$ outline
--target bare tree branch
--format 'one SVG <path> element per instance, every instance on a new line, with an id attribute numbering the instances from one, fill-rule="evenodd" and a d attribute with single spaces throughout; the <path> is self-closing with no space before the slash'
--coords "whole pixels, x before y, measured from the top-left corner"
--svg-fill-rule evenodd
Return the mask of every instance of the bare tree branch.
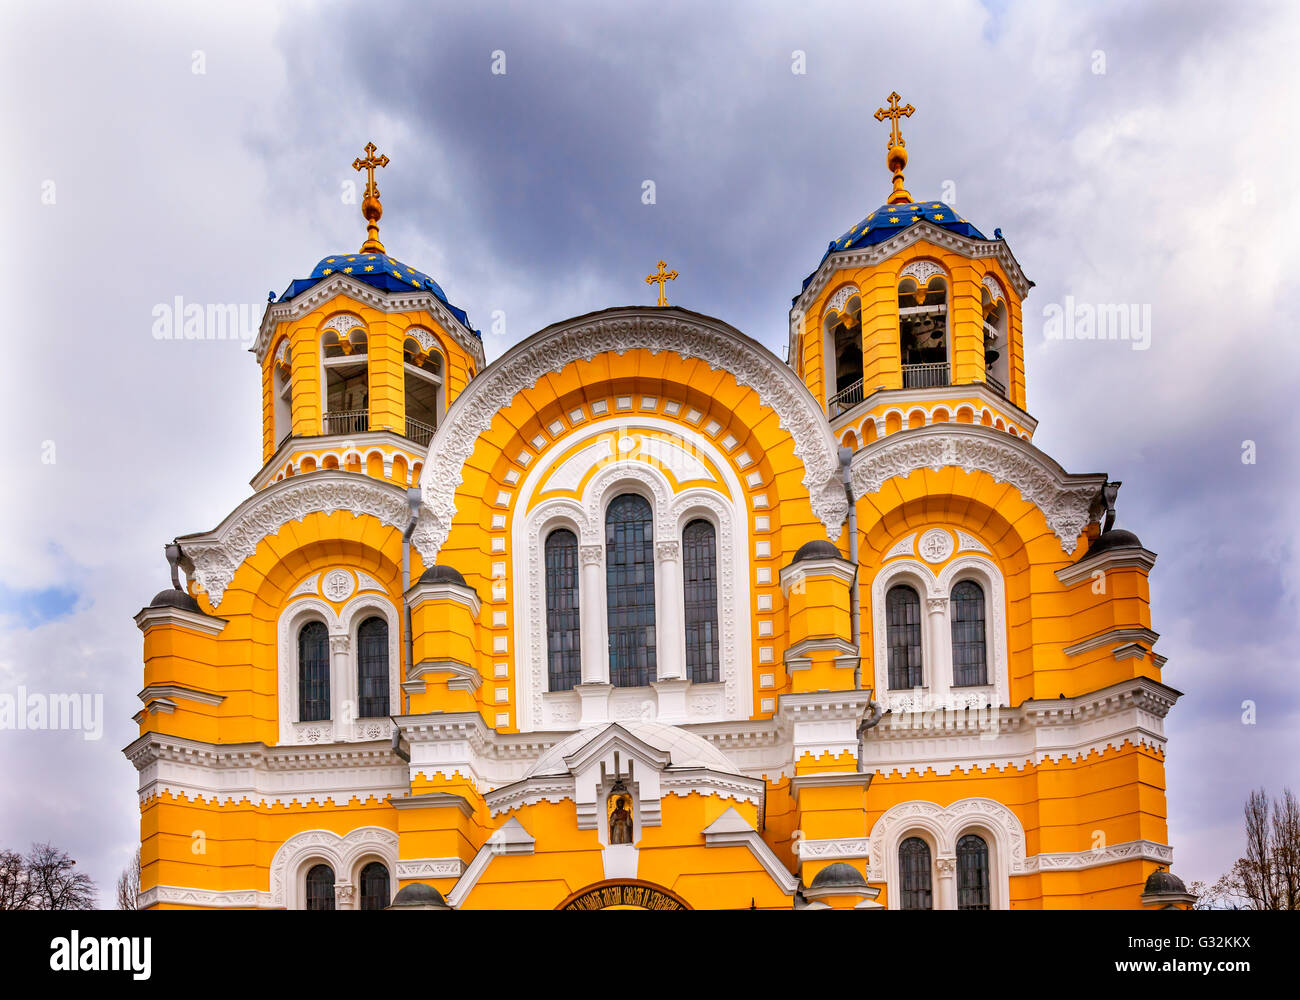
<path id="1" fill-rule="evenodd" d="M 138 910 L 138 899 L 140 884 L 141 862 L 141 853 L 138 847 L 134 853 L 132 861 L 121 873 L 117 882 L 117 909 L 122 910 Z"/>

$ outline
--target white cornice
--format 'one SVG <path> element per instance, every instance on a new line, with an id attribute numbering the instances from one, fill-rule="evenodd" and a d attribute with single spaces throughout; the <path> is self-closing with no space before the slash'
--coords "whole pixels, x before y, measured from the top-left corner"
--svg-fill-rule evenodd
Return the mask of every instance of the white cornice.
<path id="1" fill-rule="evenodd" d="M 859 787 L 865 791 L 874 776 L 871 772 L 817 772 L 795 776 L 791 779 L 791 793 L 797 805 L 801 791 L 808 788 L 826 788 Z"/>
<path id="2" fill-rule="evenodd" d="M 948 423 L 894 433 L 856 452 L 851 463 L 851 478 L 854 498 L 877 493 L 888 480 L 897 477 L 906 478 L 914 471 L 927 468 L 937 471 L 946 467 L 957 467 L 968 473 L 979 470 L 1016 488 L 1024 500 L 1038 508 L 1068 555 L 1076 550 L 1079 536 L 1087 524 L 1096 521 L 1102 511 L 1101 490 L 1108 478 L 1103 474 L 1070 474 L 1046 454 L 1020 438 L 983 425 Z"/>
<path id="3" fill-rule="evenodd" d="M 426 660 L 414 666 L 408 674 L 408 679 L 402 683 L 402 689 L 408 693 L 423 693 L 426 689 L 425 675 L 433 674 L 449 674 L 448 687 L 452 690 L 474 692 L 482 685 L 482 678 L 476 669 L 466 664 L 452 660 Z"/>
<path id="4" fill-rule="evenodd" d="M 407 601 L 413 608 L 427 601 L 450 600 L 463 604 L 469 609 L 472 616 L 477 620 L 481 607 L 481 599 L 475 590 L 467 585 L 460 585 L 449 582 L 432 583 L 418 582 L 406 592 Z"/>
<path id="5" fill-rule="evenodd" d="M 1137 567 L 1148 573 L 1153 567 L 1157 557 L 1155 553 L 1140 546 L 1121 546 L 1104 550 L 1096 555 L 1090 557 L 1086 554 L 1077 562 L 1055 572 L 1059 581 L 1068 587 L 1090 578 L 1099 571 L 1103 572 L 1115 569 Z"/>
<path id="6" fill-rule="evenodd" d="M 158 885 L 138 893 L 138 909 L 147 909 L 160 904 L 171 904 L 218 908 L 269 908 L 274 906 L 271 892 L 256 890 L 207 890 L 167 885 Z"/>
<path id="7" fill-rule="evenodd" d="M 425 452 L 411 440 L 393 431 L 379 430 L 350 435 L 313 435 L 307 436 L 291 435 L 285 438 L 271 457 L 250 481 L 250 486 L 257 491 L 271 484 L 277 471 L 282 467 L 291 455 L 301 453 L 304 457 L 309 455 L 319 459 L 322 454 L 334 450 L 356 451 L 362 454 L 377 447 L 389 449 L 402 454 L 411 465 L 423 461 Z"/>
<path id="8" fill-rule="evenodd" d="M 917 404 L 923 404 L 931 408 L 938 404 L 950 404 L 953 413 L 962 405 L 958 400 L 975 398 L 994 411 L 1010 417 L 1017 426 L 1032 435 L 1036 429 L 1038 422 L 1033 416 L 1018 407 L 1007 398 L 995 392 L 983 381 L 936 387 L 897 389 L 877 389 L 868 393 L 860 403 L 836 415 L 831 421 L 831 426 L 837 433 L 849 424 L 855 424 L 864 418 L 868 411 L 882 407 L 905 413 Z"/>
<path id="9" fill-rule="evenodd" d="M 190 629 L 212 635 L 220 634 L 228 624 L 226 619 L 173 607 L 147 607 L 138 612 L 134 620 L 141 632 L 147 632 L 149 628 L 159 626 L 173 626 Z"/>
<path id="10" fill-rule="evenodd" d="M 484 361 L 483 347 L 479 338 L 456 318 L 442 301 L 430 291 L 422 290 L 411 292 L 385 292 L 344 274 L 337 272 L 288 301 L 271 303 L 266 308 L 257 339 L 251 349 L 261 364 L 279 322 L 296 320 L 320 308 L 336 296 L 343 295 L 386 314 L 422 311 L 431 314 L 460 347 L 476 361 L 476 367 L 482 368 Z"/>
<path id="11" fill-rule="evenodd" d="M 1149 628 L 1114 628 L 1090 637 L 1065 648 L 1063 651 L 1066 656 L 1075 656 L 1099 648 L 1115 644 L 1135 642 L 1142 643 L 1148 648 L 1153 647 L 1160 635 Z"/>
<path id="12" fill-rule="evenodd" d="M 225 700 L 225 696 L 202 691 L 176 684 L 155 684 L 147 686 L 138 693 L 139 699 L 146 705 L 155 698 L 179 698 L 209 705 L 217 705 Z"/>
<path id="13" fill-rule="evenodd" d="M 790 585 L 806 577 L 833 576 L 850 585 L 856 574 L 856 569 L 852 563 L 845 559 L 825 557 L 798 561 L 784 567 L 779 571 L 779 581 L 783 595 L 788 597 Z"/>

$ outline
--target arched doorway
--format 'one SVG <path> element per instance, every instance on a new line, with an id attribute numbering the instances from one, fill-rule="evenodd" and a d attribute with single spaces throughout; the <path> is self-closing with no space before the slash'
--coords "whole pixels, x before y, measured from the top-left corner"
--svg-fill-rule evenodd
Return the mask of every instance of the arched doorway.
<path id="1" fill-rule="evenodd" d="M 638 909 L 645 910 L 687 910 L 692 908 L 683 899 L 661 886 L 640 880 L 609 880 L 590 885 L 567 897 L 556 909 L 561 910 Z"/>

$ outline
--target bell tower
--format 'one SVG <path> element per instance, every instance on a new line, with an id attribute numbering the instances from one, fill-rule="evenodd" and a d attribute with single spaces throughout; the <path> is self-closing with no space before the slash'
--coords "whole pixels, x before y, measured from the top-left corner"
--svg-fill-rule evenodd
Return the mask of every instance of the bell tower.
<path id="1" fill-rule="evenodd" d="M 252 482 L 259 489 L 294 475 L 328 468 L 356 472 L 404 486 L 417 486 L 426 448 L 448 407 L 485 364 L 481 336 L 431 277 L 389 255 L 379 239 L 379 222 L 384 212 L 374 172 L 391 162 L 370 142 L 352 167 L 367 174 L 362 209 L 368 234 L 358 251 L 330 254 L 320 260 L 308 277 L 293 280 L 283 294 L 270 300 L 253 350 L 263 371 L 263 467 Z"/>
<path id="2" fill-rule="evenodd" d="M 943 200 L 914 199 L 903 183 L 908 154 L 899 123 L 916 111 L 894 92 L 874 116 L 890 124 L 886 163 L 893 180 L 887 201 L 830 244 L 817 269 L 807 279 L 791 310 L 788 361 L 823 406 L 842 445 L 856 447 L 887 433 L 936 419 L 997 425 L 1027 439 L 1034 425 L 1025 407 L 1021 302 L 1031 287 L 998 230 L 991 240 Z"/>

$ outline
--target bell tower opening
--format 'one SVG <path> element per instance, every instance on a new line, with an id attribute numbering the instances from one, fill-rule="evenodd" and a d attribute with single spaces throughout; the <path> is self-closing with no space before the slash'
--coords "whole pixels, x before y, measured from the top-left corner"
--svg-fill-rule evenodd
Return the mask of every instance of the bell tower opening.
<path id="1" fill-rule="evenodd" d="M 950 385 L 950 364 L 947 322 L 947 284 L 942 276 L 934 275 L 923 286 L 913 277 L 905 277 L 898 286 L 898 295 L 903 388 L 922 388 Z"/>
<path id="2" fill-rule="evenodd" d="M 861 299 L 856 295 L 847 300 L 843 312 L 829 312 L 824 321 L 824 330 L 828 373 L 833 371 L 833 381 L 827 379 L 831 389 L 827 414 L 832 418 L 852 408 L 863 400 L 863 365 Z"/>
<path id="3" fill-rule="evenodd" d="M 277 449 L 292 433 L 292 410 L 291 406 L 292 396 L 292 361 L 291 354 L 286 345 L 282 357 L 278 355 L 273 362 L 272 373 L 273 403 L 273 432 Z"/>
<path id="4" fill-rule="evenodd" d="M 342 339 L 337 331 L 329 330 L 322 337 L 323 386 L 324 390 L 323 431 L 326 435 L 360 433 L 368 430 L 369 419 L 367 338 L 364 329 L 354 328 Z"/>
<path id="5" fill-rule="evenodd" d="M 982 292 L 985 380 L 989 387 L 1008 399 L 1010 347 L 1007 332 L 1007 305 L 1005 296 L 998 287 L 996 297 L 991 293 L 989 285 L 991 279 L 986 279 Z"/>
<path id="6" fill-rule="evenodd" d="M 439 416 L 443 410 L 443 374 L 442 357 L 434 350 L 426 350 L 414 338 L 408 337 L 404 343 L 405 437 L 422 446 L 427 446 L 437 428 Z"/>

